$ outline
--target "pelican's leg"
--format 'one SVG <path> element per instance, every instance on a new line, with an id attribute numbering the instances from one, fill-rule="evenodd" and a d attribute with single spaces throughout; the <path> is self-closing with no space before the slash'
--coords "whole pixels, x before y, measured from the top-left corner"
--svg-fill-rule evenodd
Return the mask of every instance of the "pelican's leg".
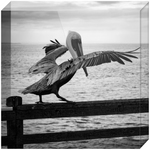
<path id="1" fill-rule="evenodd" d="M 66 101 L 68 103 L 75 103 L 64 98 L 57 93 L 56 92 L 56 96 L 62 100 L 62 101 Z"/>
<path id="2" fill-rule="evenodd" d="M 42 95 L 39 95 L 39 101 L 35 103 L 39 104 L 43 104 L 42 97 Z"/>

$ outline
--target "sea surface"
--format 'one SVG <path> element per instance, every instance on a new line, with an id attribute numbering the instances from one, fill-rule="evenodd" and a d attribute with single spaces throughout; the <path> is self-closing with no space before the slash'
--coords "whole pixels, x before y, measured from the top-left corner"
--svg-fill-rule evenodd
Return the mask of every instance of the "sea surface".
<path id="1" fill-rule="evenodd" d="M 131 58 L 133 62 L 125 62 L 125 66 L 114 62 L 87 68 L 89 76 L 86 77 L 82 69 L 78 70 L 74 77 L 65 85 L 60 90 L 60 95 L 71 101 L 77 102 L 82 101 L 95 101 L 108 100 L 121 99 L 144 98 L 148 98 L 148 78 L 149 74 L 148 67 L 148 44 L 143 44 L 137 55 L 138 59 Z M 40 44 L 11 44 L 11 54 L 7 44 L 3 44 L 2 49 L 2 107 L 6 107 L 6 98 L 10 96 L 21 96 L 23 99 L 23 104 L 32 104 L 38 101 L 39 97 L 31 94 L 23 95 L 17 91 L 34 83 L 43 77 L 45 74 L 31 75 L 28 74 L 29 68 L 38 61 L 45 56 L 44 49 L 41 48 L 46 45 Z M 84 117 L 64 118 L 51 119 L 35 120 L 28 120 L 24 121 L 24 133 L 27 134 L 49 132 L 74 131 L 80 130 L 95 129 L 127 127 L 135 127 L 148 125 L 148 113 L 144 113 L 140 114 L 116 115 Z M 25 145 L 25 148 L 140 148 L 148 138 L 148 136 L 135 136 L 133 137 L 126 137 L 105 139 L 89 140 L 68 142 L 64 142 L 41 144 L 37 144 Z M 115 50 L 116 51 L 129 51 L 137 48 L 141 45 L 135 44 L 84 44 L 83 46 L 84 54 L 86 54 L 97 51 Z M 49 95 L 43 96 L 43 101 L 53 103 L 62 102 L 53 94 Z M 59 64 L 71 58 L 69 51 L 55 61 Z M 2 122 L 2 134 L 6 136 L 6 122 Z"/>

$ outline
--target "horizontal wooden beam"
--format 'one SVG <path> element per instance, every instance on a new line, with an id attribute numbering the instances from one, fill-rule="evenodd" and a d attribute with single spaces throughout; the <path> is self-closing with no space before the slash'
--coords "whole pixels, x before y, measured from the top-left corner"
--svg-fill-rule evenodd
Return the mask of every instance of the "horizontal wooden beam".
<path id="1" fill-rule="evenodd" d="M 124 105 L 122 104 L 129 105 L 137 105 L 139 106 L 144 105 L 146 104 L 147 106 L 149 98 L 140 98 L 138 99 L 125 99 L 111 100 L 95 101 L 82 101 L 71 103 L 65 103 L 67 102 L 59 103 L 53 103 L 37 104 L 25 104 L 17 107 L 18 110 L 36 110 L 43 109 L 43 110 L 47 109 L 60 108 L 58 109 L 63 108 L 61 109 L 76 108 L 74 107 L 78 108 L 83 107 L 83 108 L 88 107 L 96 107 L 98 104 L 98 106 L 102 105 L 107 106 L 114 105 L 118 104 L 116 105 Z"/>
<path id="2" fill-rule="evenodd" d="M 17 119 L 33 119 L 48 118 L 67 117 L 77 117 L 86 116 L 103 115 L 122 114 L 148 112 L 148 99 L 132 99 L 128 100 L 119 100 L 93 101 L 79 102 L 71 104 L 72 103 L 57 103 L 42 105 L 25 105 L 19 106 L 17 107 L 18 111 L 17 117 L 19 118 Z"/>
<path id="3" fill-rule="evenodd" d="M 23 137 L 23 144 L 43 143 L 52 142 L 70 141 L 83 140 L 93 139 L 104 138 L 122 137 L 129 136 L 133 136 L 148 135 L 148 126 L 144 126 L 142 127 L 135 127 L 123 128 L 105 129 L 94 130 L 76 131 L 65 132 L 53 133 L 48 133 L 25 135 Z M 2 137 L 2 146 L 5 146 L 10 142 L 7 137 Z"/>
<path id="4" fill-rule="evenodd" d="M 67 117 L 78 117 L 85 116 L 104 115 L 122 114 L 137 113 L 148 112 L 148 98 L 144 98 L 142 99 L 133 99 L 115 100 L 95 101 L 78 102 L 74 103 L 58 103 L 40 104 L 36 104 L 22 105 L 17 107 L 17 119 L 23 119 L 21 120 L 28 119 L 35 119 L 48 118 Z M 13 117 L 9 117 L 8 112 L 2 111 L 2 120 L 7 120 L 7 116 L 9 119 L 13 119 Z"/>

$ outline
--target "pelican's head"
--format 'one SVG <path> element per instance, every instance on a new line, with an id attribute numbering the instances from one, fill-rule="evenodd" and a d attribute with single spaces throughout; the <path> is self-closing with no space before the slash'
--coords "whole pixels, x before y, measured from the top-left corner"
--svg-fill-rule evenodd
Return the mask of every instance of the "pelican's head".
<path id="1" fill-rule="evenodd" d="M 73 31 L 69 31 L 67 37 L 66 41 L 66 45 L 70 52 L 73 58 L 75 58 L 79 57 L 83 55 L 82 43 L 80 34 L 78 34 L 78 33 Z"/>
<path id="2" fill-rule="evenodd" d="M 69 31 L 66 39 L 66 45 L 70 52 L 73 58 L 77 58 L 84 55 L 83 54 L 82 42 L 80 34 L 74 31 Z M 86 68 L 83 68 L 86 75 L 87 77 L 88 75 Z"/>

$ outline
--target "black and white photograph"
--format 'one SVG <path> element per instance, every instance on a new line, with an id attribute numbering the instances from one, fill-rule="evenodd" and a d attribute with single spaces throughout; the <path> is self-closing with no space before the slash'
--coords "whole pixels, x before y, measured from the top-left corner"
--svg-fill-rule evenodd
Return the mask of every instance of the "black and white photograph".
<path id="1" fill-rule="evenodd" d="M 1 140 L 1 149 L 14 149 L 18 148 L 23 149 L 138 149 L 142 148 L 149 138 L 149 133 L 148 129 L 149 125 L 149 29 L 149 1 L 84 1 L 10 1 L 5 7 L 1 9 Z"/>

